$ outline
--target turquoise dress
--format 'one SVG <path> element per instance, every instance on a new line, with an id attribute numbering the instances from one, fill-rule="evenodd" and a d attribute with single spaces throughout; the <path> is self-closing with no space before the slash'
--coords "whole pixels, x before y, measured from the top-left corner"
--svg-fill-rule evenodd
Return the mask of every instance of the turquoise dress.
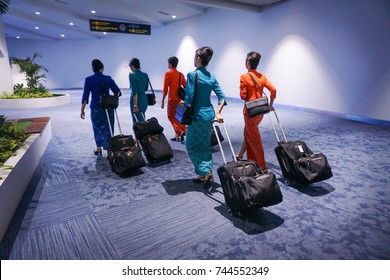
<path id="1" fill-rule="evenodd" d="M 195 97 L 194 95 L 195 79 L 196 75 L 195 71 L 187 74 L 186 96 L 185 101 L 186 105 L 192 104 L 194 111 L 194 119 L 187 129 L 186 140 L 186 148 L 189 156 L 195 168 L 195 173 L 200 176 L 204 176 L 208 173 L 213 171 L 212 151 L 210 142 L 212 127 L 212 122 L 215 118 L 215 113 L 214 108 L 211 102 L 211 92 L 214 91 L 217 96 L 219 105 L 224 99 L 225 105 L 227 104 L 225 95 L 218 82 L 214 74 L 210 73 L 205 67 L 199 67 L 195 70 L 198 74 Z"/>
<path id="2" fill-rule="evenodd" d="M 143 121 L 148 105 L 147 97 L 145 92 L 148 90 L 148 83 L 149 79 L 147 74 L 138 69 L 129 74 L 129 79 L 131 92 L 130 97 L 130 110 L 133 121 L 133 123 L 136 122 L 133 109 L 134 107 L 133 97 L 138 94 L 138 104 L 137 104 L 139 111 L 136 115 L 138 121 Z"/>

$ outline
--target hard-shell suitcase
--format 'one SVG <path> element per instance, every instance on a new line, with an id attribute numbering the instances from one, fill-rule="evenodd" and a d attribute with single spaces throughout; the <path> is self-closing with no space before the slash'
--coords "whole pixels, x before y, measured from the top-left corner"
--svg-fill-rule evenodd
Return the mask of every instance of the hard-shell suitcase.
<path id="1" fill-rule="evenodd" d="M 288 185 L 294 182 L 302 184 L 310 184 L 328 179 L 333 176 L 330 166 L 325 155 L 321 153 L 314 154 L 306 144 L 304 141 L 287 141 L 287 139 L 283 128 L 275 111 L 274 112 L 275 116 L 280 130 L 283 136 L 284 141 L 280 141 L 278 133 L 270 116 L 269 119 L 273 128 L 278 144 L 274 149 L 278 161 L 283 174 L 284 182 Z"/>
<path id="2" fill-rule="evenodd" d="M 173 152 L 172 148 L 163 133 L 163 128 L 158 124 L 158 120 L 155 118 L 151 118 L 146 121 L 138 122 L 133 125 L 134 132 L 142 148 L 146 158 L 148 162 L 152 164 L 170 160 L 173 156 Z"/>
<path id="3" fill-rule="evenodd" d="M 115 108 L 115 112 L 120 134 L 113 137 L 113 129 L 112 129 L 107 108 L 106 113 L 109 125 L 111 137 L 108 142 L 108 157 L 112 171 L 118 174 L 124 174 L 138 169 L 146 165 L 146 163 L 144 159 L 140 148 L 134 139 L 132 135 L 123 135 L 119 121 L 118 114 Z"/>
<path id="4" fill-rule="evenodd" d="M 225 154 L 219 138 L 217 137 L 218 144 L 222 154 L 224 165 L 219 167 L 217 171 L 223 191 L 225 201 L 233 215 L 242 214 L 251 209 L 255 209 L 278 204 L 284 200 L 275 176 L 273 173 L 263 173 L 255 161 L 247 160 L 243 160 L 237 161 L 230 138 L 227 132 L 225 124 L 223 123 L 224 131 L 234 159 L 232 162 L 227 162 Z M 213 122 L 213 129 L 217 126 Z"/>

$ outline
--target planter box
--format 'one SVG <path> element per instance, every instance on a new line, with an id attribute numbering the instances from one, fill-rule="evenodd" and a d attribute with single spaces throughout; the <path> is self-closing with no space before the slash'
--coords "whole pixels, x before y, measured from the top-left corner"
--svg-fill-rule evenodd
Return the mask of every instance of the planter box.
<path id="1" fill-rule="evenodd" d="M 0 168 L 0 239 L 1 241 L 15 212 L 16 209 L 36 169 L 42 156 L 43 155 L 52 136 L 50 118 L 37 118 L 33 119 L 32 128 L 35 121 L 35 128 L 32 130 L 37 130 L 36 119 L 40 124 L 39 133 L 33 133 L 28 137 L 21 148 L 16 151 L 15 155 L 7 160 L 4 165 L 14 167 L 11 169 Z"/>
<path id="2" fill-rule="evenodd" d="M 55 97 L 42 98 L 20 99 L 0 99 L 0 109 L 10 109 L 27 108 L 31 109 L 32 108 L 53 107 L 58 106 L 65 105 L 70 103 L 70 98 L 69 94 L 62 94 L 64 95 L 53 96 Z"/>

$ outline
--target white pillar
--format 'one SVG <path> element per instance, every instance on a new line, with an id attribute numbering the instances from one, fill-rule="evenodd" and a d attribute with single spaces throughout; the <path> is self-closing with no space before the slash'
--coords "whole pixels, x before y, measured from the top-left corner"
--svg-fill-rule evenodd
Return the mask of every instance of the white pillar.
<path id="1" fill-rule="evenodd" d="M 7 47 L 6 41 L 4 33 L 3 20 L 2 16 L 0 14 L 0 94 L 1 94 L 5 91 L 11 93 L 13 93 L 13 85 L 11 72 Z"/>

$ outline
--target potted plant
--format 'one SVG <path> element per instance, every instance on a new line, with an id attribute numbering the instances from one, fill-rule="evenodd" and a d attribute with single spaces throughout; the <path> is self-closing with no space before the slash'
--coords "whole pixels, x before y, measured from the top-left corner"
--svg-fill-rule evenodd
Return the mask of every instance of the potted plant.
<path id="1" fill-rule="evenodd" d="M 23 84 L 18 84 L 14 85 L 14 94 L 3 93 L 3 98 L 32 98 L 49 97 L 53 95 L 44 87 L 40 86 L 40 82 L 46 78 L 46 75 L 41 73 L 43 71 L 48 72 L 48 70 L 43 66 L 35 62 L 36 57 L 43 57 L 36 51 L 32 57 L 32 58 L 28 57 L 26 59 L 22 59 L 14 57 L 10 58 L 11 62 L 16 65 L 19 66 L 20 72 L 24 74 L 27 82 L 27 87 L 25 88 Z"/>

